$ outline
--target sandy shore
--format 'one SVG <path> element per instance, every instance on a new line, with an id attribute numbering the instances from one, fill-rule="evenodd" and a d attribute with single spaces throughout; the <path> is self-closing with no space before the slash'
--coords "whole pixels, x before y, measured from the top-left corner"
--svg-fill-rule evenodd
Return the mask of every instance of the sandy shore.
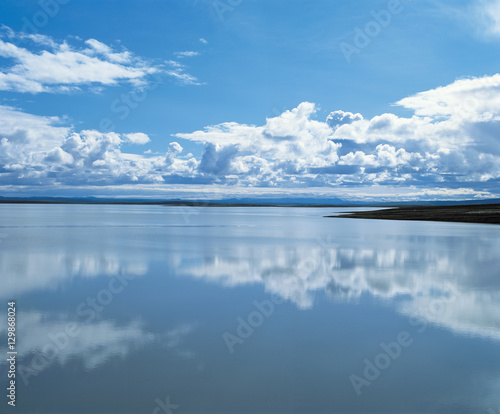
<path id="1" fill-rule="evenodd" d="M 494 224 L 500 224 L 500 204 L 478 204 L 473 205 L 433 206 L 400 207 L 381 210 L 347 213 L 339 215 L 326 217 L 368 219 L 397 220 L 424 221 L 459 222 Z"/>

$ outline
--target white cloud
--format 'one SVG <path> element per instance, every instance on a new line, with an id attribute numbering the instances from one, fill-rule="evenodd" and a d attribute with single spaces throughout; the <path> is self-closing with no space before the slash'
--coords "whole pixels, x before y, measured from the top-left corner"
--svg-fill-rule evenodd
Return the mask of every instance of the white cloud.
<path id="1" fill-rule="evenodd" d="M 44 117 L 27 114 L 10 107 L 4 106 L 0 106 L 0 181 L 2 181 L 2 177 L 13 175 L 19 177 L 29 165 L 44 163 L 43 159 L 59 144 L 69 132 L 69 128 L 60 126 L 61 120 L 56 117 Z M 36 176 L 38 172 L 32 172 Z M 17 182 L 14 179 L 12 183 Z"/>
<path id="2" fill-rule="evenodd" d="M 170 60 L 165 63 L 171 68 L 166 69 L 165 73 L 170 76 L 177 80 L 180 84 L 185 85 L 201 85 L 198 79 L 194 76 L 186 72 L 185 66 L 177 61 Z"/>
<path id="3" fill-rule="evenodd" d="M 413 96 L 402 99 L 397 104 L 414 111 L 416 115 L 421 117 L 442 118 L 457 118 L 462 121 L 481 122 L 500 121 L 500 73 L 492 76 L 486 76 L 479 78 L 460 79 L 449 85 L 431 90 L 419 93 Z"/>
<path id="4" fill-rule="evenodd" d="M 151 140 L 146 134 L 139 132 L 121 135 L 87 130 L 77 132 L 63 125 L 61 118 L 33 116 L 11 107 L 0 106 L 0 183 L 4 185 L 66 185 L 70 186 L 101 185 L 200 185 L 207 184 L 229 188 L 271 188 L 306 189 L 323 187 L 333 189 L 379 186 L 394 186 L 407 189 L 406 194 L 424 194 L 423 190 L 442 189 L 449 195 L 466 197 L 463 189 L 471 190 L 470 196 L 490 196 L 490 191 L 497 194 L 500 177 L 500 93 L 500 74 L 489 77 L 463 79 L 446 86 L 417 94 L 401 100 L 396 104 L 415 112 L 410 118 L 387 113 L 366 120 L 359 114 L 336 110 L 324 120 L 317 120 L 316 104 L 304 102 L 278 116 L 266 119 L 262 125 L 251 125 L 227 122 L 188 133 L 178 133 L 174 137 L 203 145 L 201 157 L 184 154 L 180 143 L 170 143 L 164 154 L 153 153 L 133 154 L 123 152 L 121 146 L 125 141 L 143 145 Z M 181 64 L 168 63 L 179 77 L 187 76 Z M 107 54 L 106 48 L 92 41 L 94 49 Z"/>
<path id="5" fill-rule="evenodd" d="M 500 0 L 483 0 L 478 4 L 480 14 L 483 16 L 483 21 L 481 21 L 482 26 L 486 29 L 487 33 L 493 36 L 500 36 Z"/>
<path id="6" fill-rule="evenodd" d="M 179 70 L 169 70 L 165 72 L 170 76 L 174 78 L 179 81 L 180 84 L 185 85 L 199 85 L 202 83 L 199 83 L 197 78 L 183 71 Z"/>
<path id="7" fill-rule="evenodd" d="M 143 133 L 130 133 L 125 135 L 125 136 L 130 142 L 134 144 L 143 145 L 149 142 L 150 142 L 150 140 L 149 136 Z"/>
<path id="8" fill-rule="evenodd" d="M 332 141 L 333 132 L 327 124 L 311 119 L 316 110 L 314 104 L 305 101 L 297 107 L 274 118 L 269 118 L 263 127 L 233 123 L 226 123 L 205 128 L 205 130 L 187 134 L 176 134 L 177 137 L 203 143 L 205 148 L 200 165 L 201 172 L 217 180 L 229 176 L 229 180 L 236 180 L 247 185 L 276 186 L 282 184 L 292 184 L 293 177 L 303 175 L 307 181 L 315 176 L 307 171 L 311 168 L 324 168 L 334 164 L 338 159 L 337 151 L 340 146 Z"/>
<path id="9" fill-rule="evenodd" d="M 401 100 L 398 104 L 416 112 L 411 118 L 399 117 L 393 114 L 383 114 L 366 120 L 359 114 L 338 111 L 332 112 L 324 123 L 312 119 L 316 106 L 305 102 L 293 110 L 268 120 L 264 126 L 252 126 L 228 122 L 188 134 L 176 134 L 181 138 L 204 143 L 206 147 L 200 166 L 204 168 L 204 172 L 226 177 L 230 175 L 249 185 L 290 186 L 330 186 L 377 183 L 428 186 L 444 183 L 456 187 L 457 183 L 483 183 L 500 178 L 500 142 L 495 138 L 500 116 L 500 103 L 497 85 L 500 81 L 500 75 L 458 81 L 448 86 L 429 91 Z M 476 105 L 469 108 L 462 106 L 469 102 L 468 97 Z"/>
<path id="10" fill-rule="evenodd" d="M 80 89 L 85 86 L 95 89 L 104 86 L 111 86 L 126 82 L 137 88 L 145 87 L 150 76 L 163 74 L 179 80 L 181 84 L 198 84 L 197 79 L 186 72 L 183 66 L 177 63 L 171 69 L 172 61 L 161 64 L 151 62 L 136 56 L 124 49 L 116 51 L 111 47 L 95 39 L 90 39 L 75 45 L 65 41 L 60 43 L 45 35 L 17 33 L 4 26 L 3 32 L 0 36 L 0 57 L 7 59 L 10 65 L 0 67 L 0 90 L 27 93 L 39 93 L 43 92 L 58 93 L 66 93 Z M 18 39 L 30 40 L 29 48 L 16 45 Z"/>
<path id="11" fill-rule="evenodd" d="M 199 54 L 199 52 L 193 51 L 184 51 L 182 52 L 175 52 L 174 54 L 179 58 L 191 57 L 198 56 Z"/>
<path id="12" fill-rule="evenodd" d="M 54 51 L 45 50 L 39 54 L 6 42 L 0 39 L 0 56 L 14 61 L 13 65 L 8 68 L 4 68 L 0 74 L 0 90 L 37 93 L 42 92 L 62 92 L 69 91 L 79 86 L 93 84 L 114 85 L 122 81 L 127 81 L 135 85 L 140 85 L 148 74 L 156 73 L 158 69 L 129 61 L 124 64 L 115 63 L 114 53 L 109 53 L 103 58 L 94 56 L 90 50 L 75 50 L 66 44 L 59 45 L 58 50 Z M 106 60 L 105 57 L 112 58 Z"/>
<path id="13" fill-rule="evenodd" d="M 354 114 L 350 112 L 346 112 L 340 110 L 332 112 L 328 115 L 326 123 L 333 128 L 346 124 L 351 124 L 356 121 L 359 121 L 363 119 L 362 115 L 358 113 Z"/>
<path id="14" fill-rule="evenodd" d="M 45 161 L 49 163 L 61 164 L 65 164 L 69 165 L 73 163 L 74 159 L 72 155 L 66 152 L 59 147 L 58 147 L 48 152 L 48 153 L 44 160 Z"/>
<path id="15" fill-rule="evenodd" d="M 125 50 L 125 51 L 117 53 L 118 52 L 113 52 L 112 48 L 105 44 L 94 39 L 89 39 L 84 42 L 88 45 L 94 50 L 95 54 L 101 55 L 106 58 L 113 62 L 115 62 L 123 64 L 130 63 L 134 58 L 130 52 Z"/>
<path id="16" fill-rule="evenodd" d="M 208 45 L 208 41 L 206 39 L 202 38 L 199 39 L 199 40 L 201 43 L 206 45 L 207 43 Z"/>
<path id="17" fill-rule="evenodd" d="M 0 106 L 0 184 L 33 185 L 62 183 L 70 185 L 104 184 L 145 183 L 153 183 L 164 182 L 164 176 L 181 174 L 185 177 L 194 176 L 198 163 L 192 158 L 178 158 L 183 148 L 174 142 L 166 155 L 144 156 L 122 152 L 121 147 L 123 140 L 117 133 L 103 133 L 93 130 L 74 132 L 72 128 L 60 126 L 61 119 L 54 117 L 43 117 L 27 114 L 15 108 Z M 149 143 L 149 137 L 143 133 L 124 134 L 126 141 L 138 144 Z"/>

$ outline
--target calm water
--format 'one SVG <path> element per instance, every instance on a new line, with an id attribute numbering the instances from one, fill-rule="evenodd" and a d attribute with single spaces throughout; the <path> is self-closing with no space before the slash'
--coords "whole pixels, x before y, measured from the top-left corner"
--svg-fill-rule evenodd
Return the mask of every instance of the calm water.
<path id="1" fill-rule="evenodd" d="M 322 217 L 346 209 L 288 208 L 193 208 L 149 206 L 0 205 L 0 296 L 5 317 L 8 300 L 15 299 L 18 310 L 17 406 L 13 410 L 2 396 L 1 412 L 36 413 L 389 413 L 500 413 L 500 227 L 488 225 L 334 219 Z M 0 319 L 1 386 L 6 385 L 6 317 Z"/>

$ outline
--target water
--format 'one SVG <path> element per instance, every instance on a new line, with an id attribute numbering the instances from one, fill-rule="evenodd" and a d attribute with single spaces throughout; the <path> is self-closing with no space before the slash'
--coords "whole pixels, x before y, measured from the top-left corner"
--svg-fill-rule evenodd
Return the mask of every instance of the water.
<path id="1" fill-rule="evenodd" d="M 5 314 L 8 300 L 17 300 L 18 375 L 16 413 L 350 413 L 500 413 L 500 274 L 500 226 L 468 224 L 384 221 L 323 218 L 346 209 L 292 208 L 200 208 L 145 206 L 0 205 L 0 294 Z M 1 318 L 0 353 L 6 355 L 6 318 Z M 6 383 L 7 365 L 2 361 L 0 377 L 2 388 Z"/>

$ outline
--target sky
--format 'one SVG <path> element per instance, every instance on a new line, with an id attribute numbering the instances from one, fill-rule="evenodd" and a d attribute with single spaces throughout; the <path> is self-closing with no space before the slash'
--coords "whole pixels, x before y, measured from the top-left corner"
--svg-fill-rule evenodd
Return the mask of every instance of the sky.
<path id="1" fill-rule="evenodd" d="M 500 0 L 355 0 L 105 0 L 3 0 L 0 5 L 0 197 L 77 196 L 195 199 L 286 197 L 357 200 L 449 200 L 500 198 Z"/>

